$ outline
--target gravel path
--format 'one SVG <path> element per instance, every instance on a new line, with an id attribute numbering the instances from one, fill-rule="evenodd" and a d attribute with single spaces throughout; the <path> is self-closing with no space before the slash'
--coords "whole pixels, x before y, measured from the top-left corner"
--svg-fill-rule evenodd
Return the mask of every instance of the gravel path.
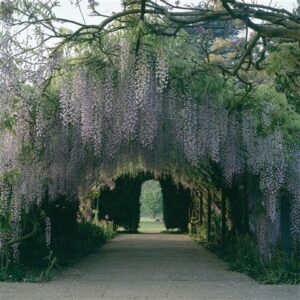
<path id="1" fill-rule="evenodd" d="M 224 263 L 219 259 L 184 235 L 150 234 L 122 234 L 96 252 L 69 269 L 50 283 L 40 284 L 16 283 L 0 283 L 0 300 L 35 300 L 86 299 L 90 300 L 101 299 L 117 299 L 121 300 L 132 299 L 155 299 L 159 300 L 168 299 L 225 300 L 229 299 L 242 300 L 266 299 L 291 300 L 300 300 L 300 287 L 287 285 L 273 286 L 259 285 L 247 276 L 237 273 L 227 271 Z"/>

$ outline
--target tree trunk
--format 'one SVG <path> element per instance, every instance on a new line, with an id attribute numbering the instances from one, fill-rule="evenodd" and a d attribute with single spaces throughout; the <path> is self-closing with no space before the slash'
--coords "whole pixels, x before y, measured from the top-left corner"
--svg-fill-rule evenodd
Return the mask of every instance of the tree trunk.
<path id="1" fill-rule="evenodd" d="M 211 212 L 212 200 L 212 196 L 211 191 L 208 190 L 208 210 L 207 214 L 208 212 L 207 223 L 207 241 L 210 241 L 211 239 Z"/>

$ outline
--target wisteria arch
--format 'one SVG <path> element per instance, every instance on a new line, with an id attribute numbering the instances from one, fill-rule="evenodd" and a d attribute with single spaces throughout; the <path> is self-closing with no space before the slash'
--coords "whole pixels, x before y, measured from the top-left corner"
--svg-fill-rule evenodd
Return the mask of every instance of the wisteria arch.
<path id="1" fill-rule="evenodd" d="M 1 78 L 4 92 L 1 97 L 1 105 L 7 116 L 15 109 L 8 100 L 11 96 L 24 99 L 18 110 L 18 118 L 6 119 L 10 125 L 1 130 L 0 161 L 1 189 L 0 213 L 2 218 L 8 218 L 13 230 L 9 234 L 3 231 L 0 236 L 1 245 L 12 242 L 14 257 L 18 258 L 18 239 L 22 234 L 21 214 L 35 204 L 40 204 L 45 201 L 45 191 L 50 202 L 63 195 L 70 200 L 84 197 L 92 189 L 101 184 L 113 184 L 113 179 L 122 172 L 138 168 L 160 174 L 170 174 L 180 181 L 190 185 L 196 190 L 197 186 L 208 185 L 229 190 L 234 183 L 242 182 L 240 178 L 253 178 L 241 184 L 246 185 L 248 206 L 252 208 L 252 231 L 257 238 L 262 254 L 266 255 L 280 239 L 280 212 L 279 201 L 282 190 L 288 191 L 291 208 L 291 224 L 290 232 L 294 249 L 299 246 L 300 232 L 300 160 L 299 149 L 289 144 L 279 126 L 273 128 L 267 132 L 260 133 L 259 126 L 264 123 L 268 128 L 270 121 L 270 116 L 267 111 L 260 111 L 259 122 L 254 109 L 229 109 L 212 93 L 206 90 L 199 96 L 187 87 L 178 86 L 171 75 L 167 53 L 161 49 L 151 52 L 141 49 L 137 55 L 131 51 L 130 43 L 123 39 L 119 57 L 113 66 L 106 66 L 99 69 L 84 65 L 67 68 L 55 79 L 46 96 L 35 92 L 31 84 L 22 89 L 11 85 L 17 73 Z M 47 244 L 50 244 L 51 221 L 46 215 L 47 229 Z M 51 64 L 49 72 L 63 61 L 62 57 Z M 8 64 L 1 64 L 2 74 L 7 74 Z M 259 197 L 255 198 L 252 192 L 253 187 L 259 190 Z"/>

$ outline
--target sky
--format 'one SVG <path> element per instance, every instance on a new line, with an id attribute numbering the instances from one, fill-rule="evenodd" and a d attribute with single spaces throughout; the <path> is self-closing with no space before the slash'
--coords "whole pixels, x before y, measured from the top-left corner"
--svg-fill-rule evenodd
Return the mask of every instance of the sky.
<path id="1" fill-rule="evenodd" d="M 55 11 L 57 16 L 81 22 L 83 22 L 83 20 L 79 10 L 73 5 L 71 5 L 72 0 L 60 0 L 61 7 Z M 107 14 L 111 14 L 112 12 L 116 12 L 121 11 L 122 7 L 121 6 L 121 0 L 97 0 L 99 4 L 98 10 L 102 13 Z M 271 6 L 275 6 L 280 8 L 284 8 L 291 11 L 296 6 L 297 0 L 256 0 L 257 3 L 262 4 L 269 5 L 271 1 Z M 88 4 L 88 0 L 81 0 L 81 6 L 83 13 L 85 16 L 85 21 L 89 24 L 94 24 L 99 22 L 100 20 L 95 17 L 88 17 L 88 12 L 87 8 Z M 193 4 L 195 5 L 201 1 L 199 0 L 181 0 L 180 3 L 182 5 L 189 4 Z M 170 2 L 175 2 L 175 0 L 170 0 Z M 250 2 L 250 0 L 246 0 L 246 2 Z"/>

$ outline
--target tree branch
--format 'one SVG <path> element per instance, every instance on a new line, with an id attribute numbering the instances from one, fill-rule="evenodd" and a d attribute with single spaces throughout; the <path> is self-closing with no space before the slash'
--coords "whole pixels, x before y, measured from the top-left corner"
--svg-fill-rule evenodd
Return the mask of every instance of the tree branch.
<path id="1" fill-rule="evenodd" d="M 145 22 L 144 21 L 146 6 L 146 0 L 141 0 L 141 4 L 140 19 L 141 22 Z M 135 53 L 137 57 L 140 48 L 141 38 L 141 32 L 139 32 L 138 35 L 136 46 Z"/>
<path id="2" fill-rule="evenodd" d="M 9 241 L 5 244 L 4 243 L 3 248 L 9 247 L 10 246 L 14 244 L 22 242 L 31 238 L 38 232 L 38 222 L 34 222 L 36 223 L 33 223 L 33 230 L 29 233 L 23 236 L 17 238 L 13 240 Z"/>
<path id="3" fill-rule="evenodd" d="M 239 62 L 234 69 L 232 73 L 233 76 L 235 76 L 238 72 L 247 57 L 247 56 L 251 55 L 251 53 L 253 49 L 256 45 L 258 41 L 260 38 L 259 34 L 255 34 L 251 41 L 250 42 L 248 46 L 244 52 Z"/>

